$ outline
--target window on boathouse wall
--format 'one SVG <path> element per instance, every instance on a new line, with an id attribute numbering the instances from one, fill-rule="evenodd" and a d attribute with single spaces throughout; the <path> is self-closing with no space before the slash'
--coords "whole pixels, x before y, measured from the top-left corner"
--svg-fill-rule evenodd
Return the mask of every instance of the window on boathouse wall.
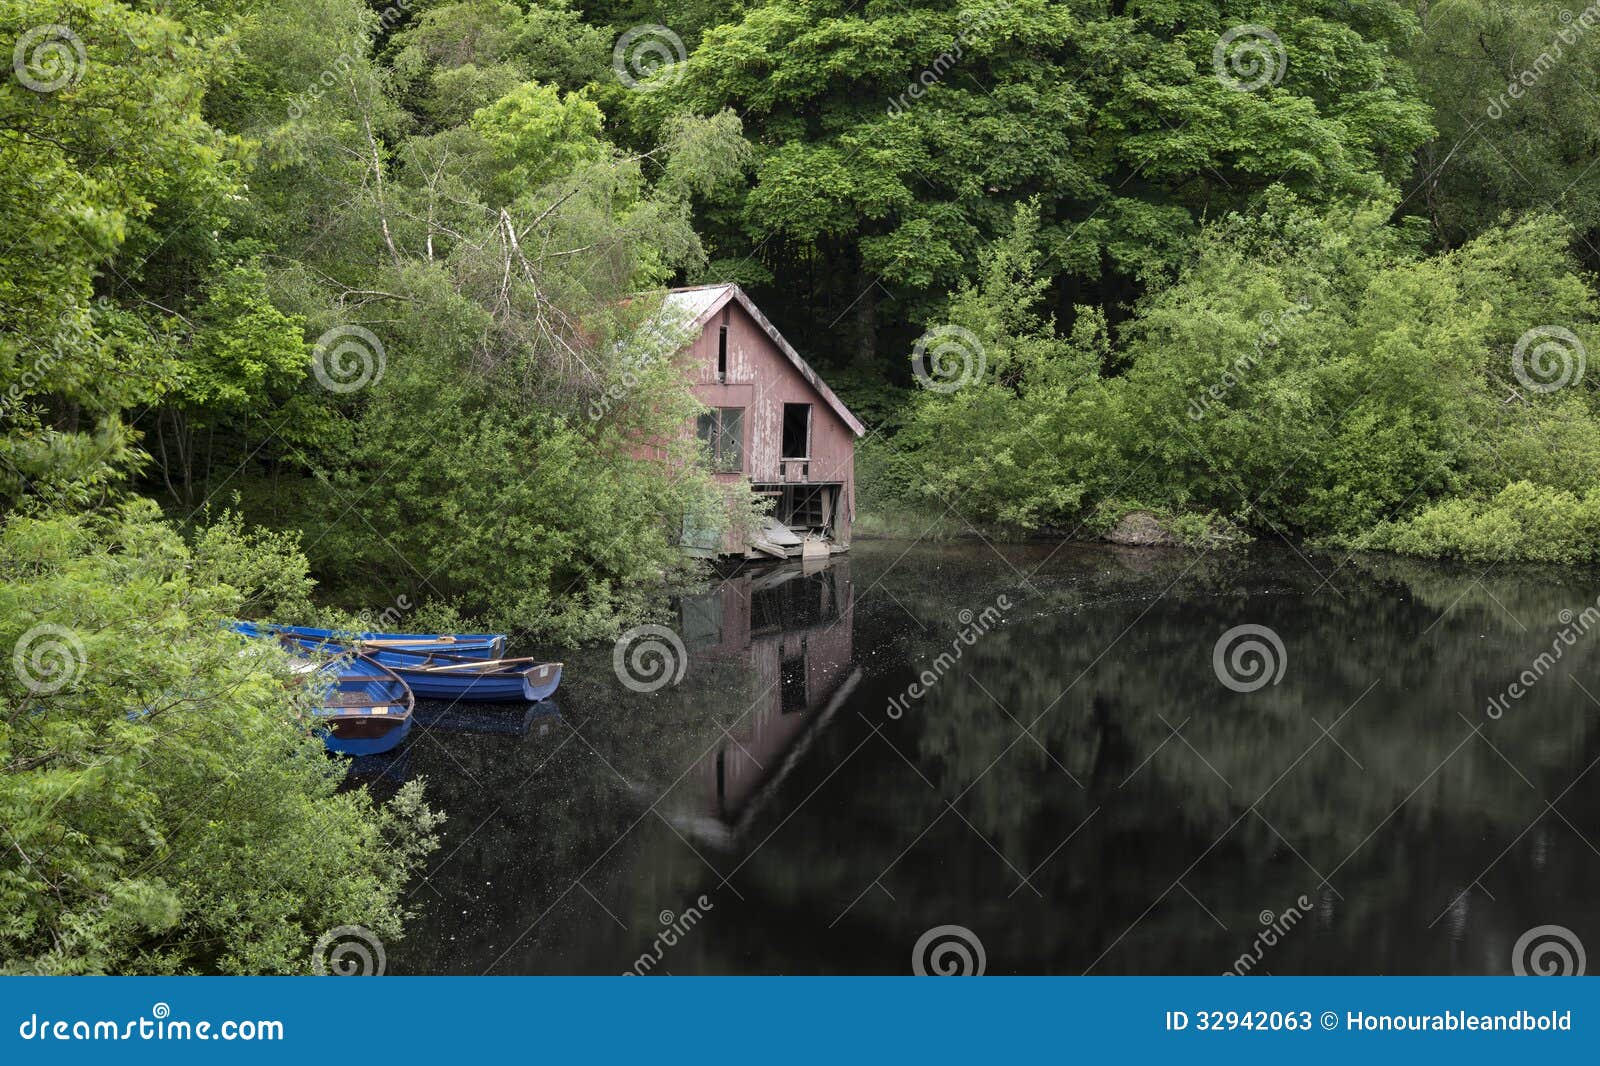
<path id="1" fill-rule="evenodd" d="M 743 453 L 742 408 L 717 408 L 700 415 L 697 421 L 698 438 L 708 446 L 713 471 L 721 472 L 740 472 L 743 468 Z"/>
<path id="2" fill-rule="evenodd" d="M 729 317 L 728 312 L 725 308 L 722 314 L 718 337 L 717 382 L 724 382 L 728 381 L 728 343 Z"/>
<path id="3" fill-rule="evenodd" d="M 810 459 L 811 404 L 801 403 L 784 403 L 783 414 L 781 448 L 781 459 Z"/>

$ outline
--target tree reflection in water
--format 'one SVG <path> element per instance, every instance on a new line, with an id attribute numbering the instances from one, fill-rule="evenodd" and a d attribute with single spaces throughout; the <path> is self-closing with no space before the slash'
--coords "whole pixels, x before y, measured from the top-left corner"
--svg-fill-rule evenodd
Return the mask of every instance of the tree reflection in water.
<path id="1" fill-rule="evenodd" d="M 680 684 L 642 696 L 617 682 L 607 647 L 569 654 L 557 726 L 521 737 L 435 732 L 413 741 L 411 763 L 451 818 L 437 869 L 413 893 L 423 916 L 390 960 L 408 972 L 621 972 L 658 933 L 660 916 L 707 894 L 716 907 L 661 960 L 664 972 L 909 972 L 911 946 L 932 925 L 966 925 L 983 941 L 990 973 L 1221 973 L 1253 949 L 1259 931 L 1304 896 L 1313 912 L 1262 952 L 1254 973 L 1509 972 L 1511 946 L 1529 926 L 1557 923 L 1600 945 L 1600 906 L 1586 889 L 1600 873 L 1600 784 L 1596 671 L 1591 632 L 1498 721 L 1484 710 L 1554 639 L 1561 610 L 1579 611 L 1600 593 L 1595 573 L 1459 569 L 1392 559 L 1304 558 L 1289 549 L 1207 556 L 1074 545 L 862 544 L 824 570 L 747 570 L 679 600 L 671 620 L 690 652 Z M 1213 673 L 1213 647 L 1224 632 L 1243 623 L 1270 627 L 1288 657 L 1280 683 L 1241 694 Z M 1003 593 L 1016 605 L 897 719 L 887 707 L 953 641 L 963 610 L 978 612 Z"/>

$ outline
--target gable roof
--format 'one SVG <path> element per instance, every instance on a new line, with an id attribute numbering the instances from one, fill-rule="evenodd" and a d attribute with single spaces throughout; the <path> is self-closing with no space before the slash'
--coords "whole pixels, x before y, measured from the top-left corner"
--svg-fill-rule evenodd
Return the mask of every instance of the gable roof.
<path id="1" fill-rule="evenodd" d="M 669 290 L 664 305 L 688 318 L 695 330 L 701 329 L 730 302 L 737 302 L 762 329 L 802 376 L 858 438 L 866 433 L 864 426 L 787 341 L 737 284 L 725 284 L 698 286 Z"/>

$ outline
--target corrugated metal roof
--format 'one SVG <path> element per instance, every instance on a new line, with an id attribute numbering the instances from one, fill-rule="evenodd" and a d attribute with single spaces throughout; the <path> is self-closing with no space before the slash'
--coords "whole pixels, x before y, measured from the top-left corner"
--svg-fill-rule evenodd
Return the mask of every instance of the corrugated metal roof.
<path id="1" fill-rule="evenodd" d="M 690 321 L 698 321 L 703 315 L 726 300 L 735 286 L 731 284 L 721 284 L 671 290 L 666 296 L 664 302 L 665 306 L 686 315 Z"/>

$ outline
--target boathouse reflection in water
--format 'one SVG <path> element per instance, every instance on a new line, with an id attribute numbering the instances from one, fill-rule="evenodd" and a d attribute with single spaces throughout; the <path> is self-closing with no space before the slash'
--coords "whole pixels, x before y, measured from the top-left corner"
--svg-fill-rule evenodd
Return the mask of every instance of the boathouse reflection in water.
<path id="1" fill-rule="evenodd" d="M 853 658 L 853 588 L 848 557 L 835 557 L 816 566 L 789 565 L 771 569 L 741 570 L 711 592 L 681 598 L 680 631 L 695 662 L 744 668 L 756 693 L 742 714 L 724 729 L 723 740 L 697 762 L 690 774 L 689 804 L 668 813 L 676 829 L 717 847 L 733 847 L 819 731 L 825 727 L 861 679 Z"/>

